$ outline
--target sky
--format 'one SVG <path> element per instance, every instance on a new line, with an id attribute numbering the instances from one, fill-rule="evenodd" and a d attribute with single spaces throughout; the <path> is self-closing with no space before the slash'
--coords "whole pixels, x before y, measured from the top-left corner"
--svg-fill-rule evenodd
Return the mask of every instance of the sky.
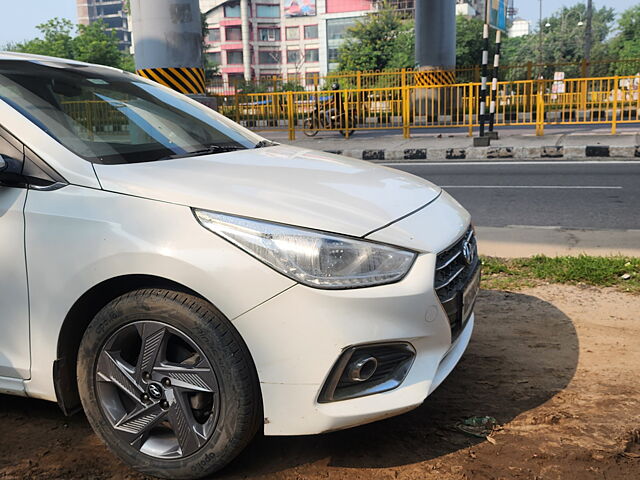
<path id="1" fill-rule="evenodd" d="M 539 19 L 539 12 L 540 0 L 514 0 L 514 6 L 518 11 L 517 16 L 531 21 L 532 26 L 537 26 Z M 547 17 L 564 6 L 569 7 L 579 3 L 587 4 L 585 0 L 542 0 L 542 6 L 543 18 Z M 618 14 L 631 7 L 638 4 L 638 0 L 593 0 L 594 8 L 608 7 L 613 8 Z"/>
<path id="2" fill-rule="evenodd" d="M 75 0 L 0 0 L 0 7 L 3 13 L 0 17 L 0 47 L 10 42 L 17 42 L 38 37 L 37 25 L 57 16 L 67 18 L 77 23 L 76 6 Z M 518 16 L 532 21 L 532 25 L 536 25 L 539 17 L 539 0 L 514 0 L 515 6 L 519 11 Z M 638 3 L 638 0 L 594 0 L 594 6 L 598 8 L 604 6 L 612 7 L 619 13 Z M 542 0 L 543 10 L 543 16 L 547 16 L 562 6 L 570 6 L 581 2 L 577 0 Z"/>
<path id="3" fill-rule="evenodd" d="M 9 42 L 17 42 L 34 38 L 40 35 L 35 26 L 57 16 L 70 19 L 73 23 L 77 23 L 76 0 L 0 0 L 0 6 L 2 13 L 0 17 L 0 49 Z"/>

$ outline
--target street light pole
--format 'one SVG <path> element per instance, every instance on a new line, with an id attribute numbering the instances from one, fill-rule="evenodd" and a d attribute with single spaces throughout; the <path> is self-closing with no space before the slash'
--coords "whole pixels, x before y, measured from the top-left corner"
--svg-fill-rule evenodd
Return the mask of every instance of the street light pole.
<path id="1" fill-rule="evenodd" d="M 542 0 L 539 0 L 539 45 L 538 62 L 541 66 L 542 62 L 542 56 L 543 38 L 543 34 L 542 13 Z"/>
<path id="2" fill-rule="evenodd" d="M 587 75 L 588 77 L 588 72 L 592 42 L 592 23 L 593 7 L 592 0 L 587 0 L 586 23 L 585 33 L 584 54 L 584 58 L 586 62 Z"/>

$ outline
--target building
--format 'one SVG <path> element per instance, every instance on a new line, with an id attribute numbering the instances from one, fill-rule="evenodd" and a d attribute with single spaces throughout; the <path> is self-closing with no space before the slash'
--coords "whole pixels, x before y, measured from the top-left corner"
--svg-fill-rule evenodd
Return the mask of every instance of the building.
<path id="1" fill-rule="evenodd" d="M 208 36 L 206 40 L 206 55 L 209 61 L 220 65 L 220 77 L 217 82 L 224 85 L 233 85 L 245 78 L 267 81 L 275 77 L 309 86 L 314 85 L 318 78 L 337 68 L 338 48 L 347 35 L 347 30 L 369 13 L 375 10 L 380 2 L 376 0 L 265 0 L 258 2 L 246 0 L 248 13 L 245 27 L 249 33 L 247 39 L 243 37 L 243 23 L 240 0 L 200 0 L 201 10 L 205 13 L 208 26 Z M 391 2 L 398 10 L 410 12 L 414 7 L 414 0 L 396 0 Z M 245 51 L 250 57 L 250 62 L 244 62 Z"/>
<path id="2" fill-rule="evenodd" d="M 531 33 L 531 24 L 528 20 L 517 18 L 512 23 L 508 31 L 508 36 L 512 38 L 528 35 Z"/>
<path id="3" fill-rule="evenodd" d="M 462 15 L 470 18 L 472 17 L 481 16 L 484 6 L 484 2 L 481 0 L 456 0 L 456 15 Z"/>
<path id="4" fill-rule="evenodd" d="M 129 52 L 132 44 L 131 39 L 131 32 L 129 28 L 129 23 L 128 15 L 124 6 L 124 0 L 77 0 L 77 11 L 79 23 L 87 25 L 96 21 L 101 20 L 111 29 L 116 32 L 119 42 L 119 47 L 121 51 Z"/>
<path id="5" fill-rule="evenodd" d="M 497 0 L 456 0 L 456 15 L 463 15 L 469 17 L 478 17 L 482 18 L 484 16 L 486 1 L 494 2 Z M 499 0 L 505 3 L 507 18 L 510 23 L 514 18 L 517 13 L 517 10 L 514 6 L 514 0 Z"/>

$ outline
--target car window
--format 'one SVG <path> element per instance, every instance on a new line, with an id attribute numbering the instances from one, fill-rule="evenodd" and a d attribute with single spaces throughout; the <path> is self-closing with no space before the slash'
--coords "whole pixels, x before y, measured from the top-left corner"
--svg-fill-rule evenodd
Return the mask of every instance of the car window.
<path id="1" fill-rule="evenodd" d="M 2 60 L 0 64 L 0 98 L 19 111 L 56 140 L 78 155 L 94 163 L 115 164 L 144 162 L 254 147 L 263 139 L 204 106 L 196 104 L 185 97 L 131 74 L 99 67 L 10 60 Z"/>
<path id="2" fill-rule="evenodd" d="M 16 140 L 7 132 L 0 126 L 0 153 L 3 157 L 7 157 L 23 162 L 23 148 L 21 144 Z"/>

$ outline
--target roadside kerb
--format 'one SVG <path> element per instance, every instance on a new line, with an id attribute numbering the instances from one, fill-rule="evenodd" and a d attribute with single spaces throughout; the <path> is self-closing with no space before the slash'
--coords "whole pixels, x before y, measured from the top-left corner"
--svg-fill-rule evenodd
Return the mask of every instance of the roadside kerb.
<path id="1" fill-rule="evenodd" d="M 598 256 L 622 255 L 640 257 L 640 230 L 611 230 L 589 229 L 573 229 L 558 227 L 550 227 L 510 225 L 501 227 L 476 226 L 479 252 L 483 255 L 507 258 L 529 257 L 534 255 L 543 254 L 548 256 L 585 254 Z"/>
<path id="2" fill-rule="evenodd" d="M 377 162 L 409 162 L 442 161 L 481 160 L 495 161 L 522 160 L 583 160 L 587 159 L 596 160 L 601 159 L 640 160 L 640 146 L 617 146 L 599 145 L 573 146 L 569 145 L 561 146 L 552 145 L 531 147 L 512 146 L 449 148 L 439 148 L 433 147 L 402 149 L 367 149 L 323 150 L 329 153 L 339 154 L 353 158 Z"/>

